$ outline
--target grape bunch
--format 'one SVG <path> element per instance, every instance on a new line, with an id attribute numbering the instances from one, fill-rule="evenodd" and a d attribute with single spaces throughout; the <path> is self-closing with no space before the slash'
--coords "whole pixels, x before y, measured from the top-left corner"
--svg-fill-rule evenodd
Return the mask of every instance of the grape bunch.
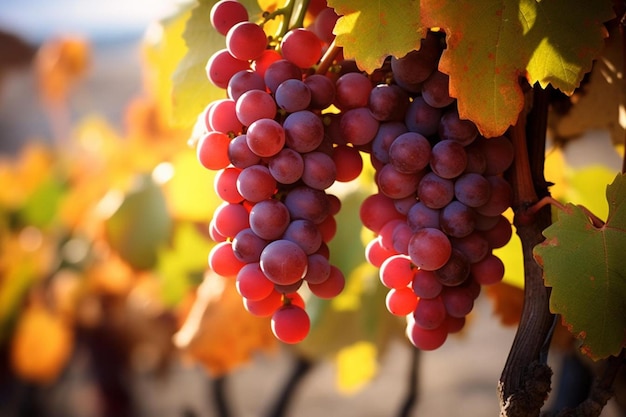
<path id="1" fill-rule="evenodd" d="M 207 60 L 206 71 L 209 81 L 225 91 L 225 97 L 209 103 L 199 118 L 201 134 L 196 144 L 197 158 L 205 168 L 217 171 L 214 183 L 215 192 L 223 201 L 216 210 L 210 225 L 211 238 L 217 242 L 209 255 L 209 267 L 219 275 L 235 278 L 237 291 L 242 296 L 245 308 L 254 315 L 272 318 L 272 331 L 279 340 L 288 343 L 297 343 L 306 337 L 310 328 L 310 319 L 305 309 L 305 301 L 298 291 L 304 284 L 310 293 L 321 298 L 333 298 L 343 290 L 345 279 L 341 271 L 329 261 L 328 243 L 334 236 L 337 227 L 335 217 L 341 206 L 339 198 L 325 191 L 337 181 L 350 181 L 360 174 L 363 163 L 359 151 L 347 145 L 337 146 L 326 133 L 325 116 L 321 113 L 335 100 L 335 82 L 313 70 L 332 38 L 332 29 L 337 16 L 331 8 L 319 10 L 312 28 L 292 28 L 278 40 L 267 36 L 262 25 L 250 21 L 246 8 L 235 0 L 221 0 L 211 10 L 211 23 L 217 31 L 225 36 L 226 48 L 217 51 Z M 337 168 L 336 159 L 349 162 Z"/>
<path id="2" fill-rule="evenodd" d="M 472 122 L 460 118 L 454 98 L 449 95 L 448 77 L 437 68 L 444 45 L 441 33 L 429 32 L 419 49 L 399 58 L 391 57 L 373 74 L 361 72 L 354 61 L 343 59 L 341 49 L 334 47 L 332 29 L 339 16 L 323 2 L 315 11 L 313 23 L 306 28 L 294 27 L 277 36 L 267 36 L 263 26 L 272 13 L 265 13 L 263 23 L 252 23 L 244 6 L 235 0 L 220 0 L 211 9 L 212 26 L 225 37 L 226 47 L 209 57 L 206 68 L 208 81 L 225 90 L 225 97 L 209 103 L 198 119 L 202 133 L 195 147 L 201 165 L 217 172 L 214 190 L 224 202 L 216 209 L 210 227 L 211 238 L 218 242 L 209 255 L 209 267 L 221 276 L 234 277 L 246 309 L 254 315 L 272 317 L 272 331 L 281 342 L 296 343 L 304 339 L 311 328 L 301 289 L 321 298 L 333 298 L 342 291 L 346 278 L 330 261 L 328 243 L 335 236 L 341 201 L 328 190 L 334 183 L 351 181 L 360 175 L 366 154 L 374 167 L 377 192 L 364 199 L 360 209 L 361 222 L 376 236 L 367 245 L 365 259 L 379 269 L 381 282 L 389 289 L 385 303 L 392 314 L 407 317 L 407 338 L 419 349 L 435 349 L 444 343 L 448 334 L 461 330 L 482 286 L 502 280 L 505 266 L 492 252 L 510 240 L 512 229 L 503 213 L 511 204 L 512 189 L 503 176 L 513 160 L 513 148 L 508 137 L 484 138 Z"/>
<path id="3" fill-rule="evenodd" d="M 362 203 L 360 214 L 363 224 L 377 235 L 366 247 L 366 256 L 369 262 L 378 267 L 381 282 L 389 289 L 386 299 L 387 309 L 393 314 L 407 317 L 407 337 L 416 347 L 426 350 L 436 349 L 444 343 L 448 335 L 463 328 L 466 315 L 470 313 L 483 285 L 489 285 L 501 281 L 504 275 L 504 264 L 492 251 L 507 244 L 512 234 L 511 224 L 502 214 L 511 204 L 512 188 L 502 175 L 513 162 L 514 148 L 506 136 L 482 138 L 473 122 L 459 118 L 455 99 L 449 95 L 448 76 L 438 70 L 438 61 L 443 48 L 440 35 L 430 31 L 418 50 L 389 61 L 392 82 L 374 86 L 369 95 L 369 110 L 381 123 L 370 145 L 370 158 L 376 170 L 375 179 L 379 193 L 371 195 Z"/>

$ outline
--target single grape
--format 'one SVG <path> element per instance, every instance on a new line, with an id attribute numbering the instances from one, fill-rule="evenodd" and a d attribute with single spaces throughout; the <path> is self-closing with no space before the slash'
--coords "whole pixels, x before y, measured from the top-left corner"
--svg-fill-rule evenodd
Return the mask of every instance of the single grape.
<path id="1" fill-rule="evenodd" d="M 433 172 L 429 172 L 421 178 L 418 186 L 417 193 L 419 200 L 425 205 L 430 208 L 437 209 L 443 208 L 453 200 L 454 196 L 454 183 L 449 179 L 442 178 Z"/>
<path id="2" fill-rule="evenodd" d="M 208 78 L 210 82 L 219 88 L 223 89 L 227 89 L 229 81 L 237 72 L 249 69 L 249 62 L 240 60 L 232 56 L 227 49 L 222 49 L 215 52 L 209 59 L 206 65 L 205 70 Z"/>
<path id="3" fill-rule="evenodd" d="M 505 267 L 502 261 L 495 254 L 489 254 L 480 261 L 471 265 L 471 274 L 478 283 L 482 285 L 492 285 L 499 282 L 503 279 L 505 271 Z"/>
<path id="4" fill-rule="evenodd" d="M 248 212 L 244 206 L 240 204 L 224 202 L 216 208 L 213 216 L 214 224 L 216 229 L 220 235 L 230 238 L 232 238 L 242 230 L 249 227 Z"/>
<path id="5" fill-rule="evenodd" d="M 363 226 L 377 234 L 383 226 L 389 221 L 395 219 L 404 219 L 405 217 L 396 210 L 392 199 L 381 193 L 368 196 L 361 204 L 359 215 Z"/>
<path id="6" fill-rule="evenodd" d="M 242 195 L 237 191 L 237 180 L 241 170 L 234 167 L 227 167 L 217 173 L 214 179 L 214 189 L 217 195 L 223 200 L 230 203 L 238 203 L 244 200 Z"/>
<path id="7" fill-rule="evenodd" d="M 301 178 L 304 171 L 304 162 L 301 154 L 294 150 L 289 148 L 283 148 L 280 152 L 269 159 L 268 164 L 269 171 L 277 182 L 283 184 L 292 184 L 296 182 Z"/>
<path id="8" fill-rule="evenodd" d="M 324 256 L 318 253 L 313 253 L 308 256 L 308 265 L 306 275 L 305 273 L 304 280 L 309 284 L 321 284 L 329 278 L 331 271 L 331 265 L 328 259 Z"/>
<path id="9" fill-rule="evenodd" d="M 430 106 L 440 108 L 446 107 L 455 102 L 455 98 L 451 97 L 449 93 L 449 79 L 448 75 L 437 70 L 434 70 L 422 84 L 422 97 Z"/>
<path id="10" fill-rule="evenodd" d="M 286 33 L 281 41 L 280 46 L 283 57 L 293 63 L 300 68 L 310 68 L 318 62 L 322 54 L 322 43 L 318 37 L 310 30 L 303 28 L 295 28 Z"/>
<path id="11" fill-rule="evenodd" d="M 279 239 L 269 243 L 263 250 L 260 257 L 260 262 L 261 268 L 268 279 L 276 284 L 283 285 L 290 285 L 295 283 L 304 277 L 307 269 L 308 262 L 306 253 L 296 243 L 283 239 Z"/>
<path id="12" fill-rule="evenodd" d="M 318 250 L 322 242 L 322 235 L 316 224 L 308 220 L 302 219 L 298 219 L 291 222 L 283 234 L 282 239 L 289 240 L 299 245 L 307 255 L 312 255 Z"/>
<path id="13" fill-rule="evenodd" d="M 409 105 L 410 101 L 408 93 L 397 85 L 379 84 L 371 90 L 368 102 L 368 106 L 374 118 L 380 121 L 404 121 L 404 116 Z"/>
<path id="14" fill-rule="evenodd" d="M 431 152 L 430 165 L 432 171 L 442 178 L 451 179 L 455 178 L 462 174 L 465 170 L 467 165 L 467 155 L 463 146 L 458 142 L 450 140 L 442 140 L 434 145 Z"/>
<path id="15" fill-rule="evenodd" d="M 448 236 L 460 238 L 468 235 L 474 231 L 475 225 L 475 214 L 472 208 L 469 207 L 459 201 L 453 200 L 440 211 L 440 217 L 439 221 L 441 230 L 445 232 Z"/>
<path id="16" fill-rule="evenodd" d="M 201 137 L 196 146 L 196 154 L 199 161 L 205 168 L 212 170 L 219 170 L 227 167 L 230 162 L 228 155 L 229 144 L 231 140 L 227 135 L 221 132 L 212 131 Z"/>
<path id="17" fill-rule="evenodd" d="M 458 238 L 451 238 L 452 247 L 458 250 L 466 256 L 470 264 L 477 262 L 484 258 L 490 252 L 490 247 L 488 241 L 483 236 L 481 232 L 475 231 L 464 237 Z"/>
<path id="18" fill-rule="evenodd" d="M 432 228 L 424 228 L 415 232 L 411 238 L 408 249 L 408 254 L 415 265 L 422 269 L 429 270 L 437 270 L 447 263 L 452 253 L 452 247 L 448 238 L 441 230 Z"/>
<path id="19" fill-rule="evenodd" d="M 259 57 L 266 48 L 267 44 L 267 37 L 262 27 L 255 23 L 254 22 L 239 22 L 229 29 L 226 36 L 226 45 L 229 52 L 233 57 L 244 61 L 253 60 Z"/>
<path id="20" fill-rule="evenodd" d="M 363 107 L 349 109 L 342 113 L 339 128 L 340 132 L 346 142 L 355 145 L 364 145 L 370 143 L 375 137 L 380 124 L 372 115 L 368 108 Z"/>
<path id="21" fill-rule="evenodd" d="M 227 88 L 228 97 L 235 101 L 237 101 L 240 96 L 246 92 L 252 90 L 256 90 L 265 91 L 266 87 L 262 76 L 258 72 L 250 70 L 243 70 L 234 74 L 229 81 Z"/>
<path id="22" fill-rule="evenodd" d="M 310 102 L 310 108 L 320 110 L 325 109 L 331 105 L 335 99 L 335 84 L 326 76 L 319 74 L 314 74 L 305 78 L 304 82 L 309 89 L 311 95 Z"/>
<path id="23" fill-rule="evenodd" d="M 457 286 L 462 284 L 468 279 L 470 272 L 470 265 L 465 255 L 461 252 L 453 248 L 450 256 L 447 262 L 441 267 L 434 271 L 439 281 L 445 286 Z"/>
<path id="24" fill-rule="evenodd" d="M 507 244 L 511 238 L 513 233 L 510 221 L 504 215 L 499 215 L 494 218 L 493 225 L 485 230 L 481 230 L 481 235 L 487 241 L 490 248 L 493 249 L 501 248 Z"/>
<path id="25" fill-rule="evenodd" d="M 346 145 L 338 145 L 333 150 L 332 158 L 335 164 L 336 170 L 336 181 L 341 182 L 348 182 L 354 180 L 361 174 L 363 167 L 363 160 L 359 151 L 354 147 Z"/>
<path id="26" fill-rule="evenodd" d="M 418 298 L 424 299 L 435 298 L 441 293 L 443 286 L 437 277 L 434 271 L 428 271 L 421 269 L 415 272 L 411 287 Z"/>
<path id="27" fill-rule="evenodd" d="M 405 115 L 405 123 L 409 131 L 416 132 L 428 137 L 437 134 L 442 113 L 442 109 L 433 107 L 427 104 L 421 96 L 417 96 L 411 103 Z"/>
<path id="28" fill-rule="evenodd" d="M 246 126 L 250 126 L 256 121 L 262 119 L 272 119 L 275 117 L 277 110 L 276 103 L 270 94 L 262 90 L 250 90 L 245 92 L 237 99 L 235 108 L 236 116 L 240 123 Z"/>
<path id="29" fill-rule="evenodd" d="M 401 288 L 408 287 L 413 280 L 415 274 L 415 270 L 411 262 L 410 258 L 404 255 L 393 255 L 385 260 L 380 267 L 379 272 L 379 277 L 382 284 L 388 288 Z"/>
<path id="30" fill-rule="evenodd" d="M 443 345 L 447 339 L 448 331 L 445 323 L 434 329 L 425 329 L 413 322 L 407 326 L 407 336 L 410 342 L 417 348 L 426 351 L 430 351 L 435 350 Z"/>
<path id="31" fill-rule="evenodd" d="M 274 291 L 274 284 L 266 278 L 260 267 L 258 262 L 245 264 L 239 271 L 236 278 L 236 288 L 238 293 L 243 297 L 249 300 L 261 300 L 269 296 Z"/>
<path id="32" fill-rule="evenodd" d="M 242 170 L 241 171 L 237 179 L 237 190 L 244 199 L 254 203 L 267 199 L 273 196 L 276 190 L 277 183 L 267 167 L 263 165 L 253 165 Z"/>
<path id="33" fill-rule="evenodd" d="M 243 126 L 237 117 L 235 108 L 236 104 L 232 99 L 224 99 L 213 102 L 207 117 L 211 130 L 227 133 L 238 134 L 242 132 Z"/>
<path id="34" fill-rule="evenodd" d="M 413 232 L 423 228 L 429 228 L 440 229 L 440 210 L 427 207 L 423 202 L 419 201 L 412 206 L 407 215 L 407 223 Z"/>
<path id="35" fill-rule="evenodd" d="M 470 172 L 463 175 L 456 179 L 454 186 L 454 193 L 457 200 L 470 207 L 479 207 L 487 203 L 489 200 L 491 192 L 491 186 L 488 180 L 482 175 Z"/>
<path id="36" fill-rule="evenodd" d="M 372 87 L 370 80 L 366 76 L 359 72 L 350 72 L 339 77 L 336 82 L 335 106 L 343 111 L 356 108 L 366 108 L 369 101 L 369 97 Z"/>
<path id="37" fill-rule="evenodd" d="M 446 310 L 450 316 L 459 318 L 467 316 L 472 310 L 474 306 L 474 302 L 475 298 L 472 289 L 467 285 L 460 285 L 458 286 L 445 286 L 441 294 Z"/>
<path id="38" fill-rule="evenodd" d="M 422 328 L 431 330 L 440 327 L 445 322 L 447 315 L 446 309 L 441 297 L 437 297 L 433 298 L 419 298 L 413 311 L 413 316 L 416 325 Z"/>
<path id="39" fill-rule="evenodd" d="M 230 241 L 225 241 L 216 244 L 209 253 L 208 258 L 208 263 L 211 270 L 217 274 L 224 277 L 235 277 L 239 271 L 245 264 L 237 259 L 233 252 L 232 246 Z"/>
<path id="40" fill-rule="evenodd" d="M 475 124 L 469 120 L 459 118 L 459 116 L 457 108 L 453 106 L 445 111 L 442 116 L 440 122 L 438 132 L 440 139 L 445 140 L 453 140 L 464 146 L 471 144 L 478 136 L 478 130 Z"/>
<path id="41" fill-rule="evenodd" d="M 403 198 L 415 194 L 421 177 L 413 173 L 405 173 L 398 171 L 392 164 L 386 164 L 379 172 L 378 170 L 376 181 L 379 187 L 380 192 L 390 198 L 395 199 Z"/>
<path id="42" fill-rule="evenodd" d="M 415 85 L 424 82 L 432 72 L 436 69 L 439 56 L 441 52 L 438 37 L 430 31 L 425 38 L 421 40 L 421 44 L 419 49 L 408 53 L 404 56 L 399 58 L 392 57 L 391 62 L 391 69 L 397 82 L 402 82 L 402 84 Z"/>
<path id="43" fill-rule="evenodd" d="M 298 152 L 303 153 L 314 151 L 322 142 L 324 138 L 324 126 L 319 116 L 308 110 L 304 110 L 289 114 L 282 124 L 285 132 L 285 142 L 288 147 Z"/>
<path id="44" fill-rule="evenodd" d="M 308 107 L 311 101 L 311 92 L 308 86 L 303 81 L 296 79 L 287 79 L 276 88 L 275 99 L 278 107 L 289 113 L 292 113 L 297 111 L 304 110 Z"/>
<path id="45" fill-rule="evenodd" d="M 268 241 L 260 237 L 250 228 L 245 228 L 235 235 L 232 241 L 232 247 L 235 257 L 242 262 L 247 263 L 258 262 L 260 259 L 260 254 L 267 244 Z"/>
<path id="46" fill-rule="evenodd" d="M 236 137 L 230 141 L 229 140 L 227 151 L 228 158 L 231 164 L 235 167 L 242 169 L 259 163 L 261 158 L 253 152 L 250 149 L 247 142 L 247 136 L 244 134 Z"/>
<path id="47" fill-rule="evenodd" d="M 261 119 L 252 123 L 249 127 L 246 133 L 246 140 L 250 150 L 260 157 L 270 157 L 275 155 L 281 150 L 285 143 L 285 131 L 279 123 L 271 119 Z"/>
<path id="48" fill-rule="evenodd" d="M 220 0 L 213 5 L 210 12 L 210 18 L 211 24 L 221 35 L 226 35 L 231 27 L 240 22 L 248 21 L 249 18 L 247 10 L 244 5 L 235 0 Z"/>
<path id="49" fill-rule="evenodd" d="M 298 343 L 305 339 L 309 332 L 310 328 L 310 318 L 304 309 L 298 306 L 292 304 L 288 304 L 279 308 L 273 313 L 271 321 L 271 329 L 276 338 L 285 343 L 292 344 Z"/>
<path id="50" fill-rule="evenodd" d="M 247 311 L 255 316 L 260 317 L 270 317 L 283 305 L 282 300 L 283 297 L 281 293 L 275 290 L 273 290 L 268 296 L 262 299 L 258 300 L 252 300 L 245 298 L 243 299 L 244 307 Z"/>
<path id="51" fill-rule="evenodd" d="M 255 234 L 261 238 L 267 240 L 271 240 L 280 238 L 288 226 L 291 220 L 286 206 L 282 202 L 272 199 L 261 201 L 255 204 L 250 211 L 249 218 L 250 227 Z"/>
<path id="52" fill-rule="evenodd" d="M 313 152 L 306 153 L 302 156 L 304 163 L 304 168 L 302 176 L 302 181 L 309 187 L 320 190 L 324 190 L 330 187 L 336 180 L 336 168 L 334 160 L 327 154 L 315 151 Z"/>
<path id="53" fill-rule="evenodd" d="M 395 138 L 391 144 L 388 151 L 389 157 L 389 162 L 396 169 L 401 172 L 410 174 L 415 173 L 427 167 L 431 158 L 431 146 L 428 140 L 421 134 L 414 132 L 406 132 Z"/>
<path id="54" fill-rule="evenodd" d="M 417 298 L 411 289 L 407 287 L 402 288 L 393 288 L 388 291 L 386 298 L 386 308 L 391 314 L 399 316 L 405 316 L 411 313 L 416 308 L 417 302 Z"/>

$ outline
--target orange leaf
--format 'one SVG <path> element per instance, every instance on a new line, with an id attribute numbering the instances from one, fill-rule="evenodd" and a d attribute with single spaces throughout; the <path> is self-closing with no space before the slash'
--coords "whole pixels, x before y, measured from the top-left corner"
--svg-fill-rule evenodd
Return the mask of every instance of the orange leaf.
<path id="1" fill-rule="evenodd" d="M 236 290 L 234 280 L 221 277 L 211 271 L 205 278 L 198 290 L 197 297 L 182 327 L 174 337 L 175 344 L 206 367 L 209 372 L 214 375 L 222 375 L 234 369 L 238 366 L 250 360 L 253 354 L 263 350 L 268 351 L 274 348 L 278 343 L 271 333 L 269 320 L 253 316 L 244 309 L 241 297 Z"/>
<path id="2" fill-rule="evenodd" d="M 73 345 L 73 334 L 70 326 L 57 315 L 55 315 L 39 303 L 34 303 L 25 310 L 20 318 L 16 328 L 10 351 L 11 365 L 18 376 L 26 380 L 38 383 L 51 383 L 57 378 L 65 366 L 71 354 Z"/>

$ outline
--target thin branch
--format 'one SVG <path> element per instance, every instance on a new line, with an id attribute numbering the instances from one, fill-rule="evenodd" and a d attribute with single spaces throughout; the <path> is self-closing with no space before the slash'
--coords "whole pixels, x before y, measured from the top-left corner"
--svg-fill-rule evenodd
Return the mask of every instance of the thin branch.
<path id="1" fill-rule="evenodd" d="M 411 364 L 408 379 L 408 387 L 407 394 L 397 417 L 408 417 L 413 415 L 412 411 L 416 404 L 418 399 L 419 387 L 419 375 L 420 353 L 420 349 L 412 349 Z"/>

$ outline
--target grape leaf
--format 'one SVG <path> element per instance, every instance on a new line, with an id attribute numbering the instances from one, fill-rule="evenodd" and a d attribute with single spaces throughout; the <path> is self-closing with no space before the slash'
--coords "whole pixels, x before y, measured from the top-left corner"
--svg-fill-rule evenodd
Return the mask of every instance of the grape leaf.
<path id="1" fill-rule="evenodd" d="M 525 0 L 520 3 L 520 11 L 523 16 L 520 20 L 524 28 L 524 46 L 531 54 L 526 67 L 528 73 L 527 78 L 531 84 L 538 82 L 543 89 L 549 84 L 570 95 L 580 83 L 584 75 L 591 70 L 592 62 L 600 53 L 604 46 L 604 39 L 609 35 L 603 23 L 615 17 L 610 1 L 597 2 L 562 0 L 542 1 Z"/>
<path id="2" fill-rule="evenodd" d="M 421 24 L 419 10 L 419 2 L 415 0 L 400 0 L 386 3 L 376 2 L 364 2 L 352 0 L 328 0 L 328 5 L 334 8 L 337 14 L 341 16 L 337 21 L 334 31 L 336 35 L 336 43 L 343 47 L 344 57 L 355 60 L 360 68 L 369 73 L 380 67 L 387 56 L 392 55 L 400 57 L 414 49 L 419 49 L 421 39 L 426 36 L 426 27 Z"/>
<path id="3" fill-rule="evenodd" d="M 550 126 L 554 135 L 562 139 L 576 138 L 591 129 L 605 129 L 609 131 L 614 144 L 622 144 L 626 133 L 626 126 L 620 122 L 625 105 L 626 93 L 626 84 L 619 81 L 622 77 L 623 63 L 623 50 L 618 25 L 614 25 L 611 29 L 601 57 L 595 62 L 587 82 L 582 85 L 572 98 L 571 105 L 566 113 L 556 111 L 552 112 Z"/>
<path id="4" fill-rule="evenodd" d="M 441 57 L 440 70 L 450 75 L 450 93 L 458 99 L 459 115 L 475 122 L 482 134 L 489 137 L 501 135 L 511 125 L 515 124 L 519 113 L 524 105 L 523 93 L 518 82 L 518 77 L 526 77 L 531 85 L 537 82 L 544 88 L 550 83 L 570 95 L 591 67 L 592 60 L 598 56 L 607 33 L 602 23 L 613 16 L 610 2 L 594 3 L 579 1 L 490 0 L 478 2 L 442 2 L 438 0 L 424 0 L 422 4 L 423 23 L 432 27 L 440 27 L 446 32 L 448 46 Z"/>
<path id="5" fill-rule="evenodd" d="M 550 303 L 551 311 L 561 315 L 571 333 L 583 342 L 580 350 L 595 360 L 618 354 L 626 342 L 626 259 L 623 255 L 626 244 L 626 175 L 620 173 L 611 185 L 607 186 L 606 197 L 609 204 L 609 212 L 606 223 L 601 227 L 595 227 L 590 221 L 586 213 L 581 207 L 570 204 L 561 212 L 557 221 L 543 232 L 546 240 L 534 249 L 535 260 L 543 267 L 545 284 L 552 288 Z"/>
<path id="6" fill-rule="evenodd" d="M 141 177 L 142 182 L 138 188 L 127 194 L 123 202 L 117 210 L 105 223 L 106 237 L 110 245 L 133 267 L 140 270 L 153 268 L 157 264 L 159 248 L 167 243 L 171 236 L 173 225 L 167 207 L 167 203 L 161 189 L 150 179 L 146 176 Z"/>
<path id="7" fill-rule="evenodd" d="M 447 46 L 440 60 L 439 69 L 450 76 L 449 85 L 450 94 L 457 98 L 460 117 L 474 121 L 483 135 L 490 137 L 501 135 L 510 125 L 514 125 L 525 101 L 518 79 L 522 75 L 527 53 L 518 46 L 523 36 L 519 10 L 511 5 L 517 3 L 509 0 L 488 0 L 477 2 L 466 2 L 431 0 L 423 0 L 422 5 L 422 19 L 429 27 L 441 27 L 446 34 Z"/>
<path id="8" fill-rule="evenodd" d="M 173 118 L 177 125 L 191 127 L 195 123 L 197 116 L 211 101 L 225 97 L 225 91 L 215 86 L 209 82 L 205 69 L 208 60 L 214 52 L 225 47 L 225 37 L 217 32 L 212 26 L 210 20 L 210 10 L 217 0 L 199 0 L 196 6 L 192 10 L 183 35 L 187 48 L 187 52 L 179 63 L 173 74 L 173 89 L 172 93 L 173 105 Z M 250 20 L 254 21 L 261 13 L 255 0 L 240 0 L 249 12 Z"/>

